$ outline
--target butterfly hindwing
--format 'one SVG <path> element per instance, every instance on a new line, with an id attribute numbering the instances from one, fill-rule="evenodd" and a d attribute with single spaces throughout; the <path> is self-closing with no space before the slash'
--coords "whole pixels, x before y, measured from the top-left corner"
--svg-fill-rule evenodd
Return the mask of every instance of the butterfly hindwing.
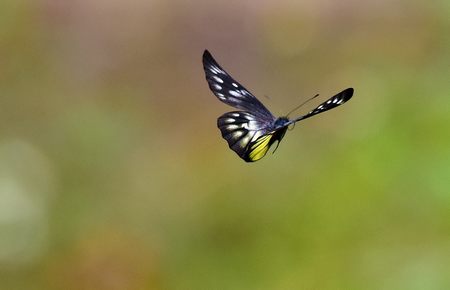
<path id="1" fill-rule="evenodd" d="M 249 145 L 248 152 L 248 159 L 251 161 L 256 161 L 264 157 L 269 149 L 273 141 L 274 136 L 273 133 L 269 133 L 261 136 Z"/>
<path id="2" fill-rule="evenodd" d="M 264 156 L 271 144 L 271 139 L 266 136 L 272 136 L 270 128 L 271 128 L 266 122 L 259 120 L 257 116 L 249 112 L 243 111 L 232 111 L 224 114 L 218 118 L 218 127 L 220 130 L 224 139 L 228 142 L 229 147 L 247 162 L 256 161 Z"/>
<path id="3" fill-rule="evenodd" d="M 266 107 L 251 93 L 244 87 L 236 81 L 217 63 L 209 52 L 206 49 L 203 55 L 203 64 L 206 77 L 209 87 L 216 97 L 221 101 L 238 109 L 251 112 L 255 115 L 266 120 L 271 121 L 275 118 Z"/>

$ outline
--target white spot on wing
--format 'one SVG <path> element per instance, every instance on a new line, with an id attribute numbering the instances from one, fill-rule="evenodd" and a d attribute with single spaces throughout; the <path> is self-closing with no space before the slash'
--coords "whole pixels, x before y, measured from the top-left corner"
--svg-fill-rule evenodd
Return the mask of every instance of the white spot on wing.
<path id="1" fill-rule="evenodd" d="M 235 122 L 235 119 L 231 118 L 229 118 L 224 120 L 226 121 L 224 122 L 231 123 Z"/>
<path id="2" fill-rule="evenodd" d="M 220 78 L 216 76 L 213 76 L 214 80 L 215 80 L 220 83 L 223 83 L 223 80 Z"/>
<path id="3" fill-rule="evenodd" d="M 246 123 L 244 123 L 242 124 L 242 128 L 254 131 L 257 130 L 258 130 L 259 126 L 258 127 L 258 122 L 256 121 L 250 121 Z"/>
<path id="4" fill-rule="evenodd" d="M 218 74 L 222 72 L 218 67 L 211 65 L 209 68 L 210 71 L 215 74 Z"/>
<path id="5" fill-rule="evenodd" d="M 252 142 L 258 139 L 262 134 L 262 132 L 260 131 L 256 131 L 256 132 L 253 137 L 252 140 Z"/>
<path id="6" fill-rule="evenodd" d="M 250 140 L 250 136 L 247 135 L 246 137 L 242 138 L 240 144 L 244 145 L 241 147 L 245 147 L 245 146 Z"/>
<path id="7" fill-rule="evenodd" d="M 236 138 L 242 137 L 241 136 L 245 133 L 242 131 L 237 131 L 233 133 L 233 137 Z"/>
<path id="8" fill-rule="evenodd" d="M 229 130 L 234 130 L 239 128 L 239 126 L 237 125 L 228 125 L 226 128 Z"/>
<path id="9" fill-rule="evenodd" d="M 232 90 L 229 91 L 229 92 L 232 96 L 237 97 L 241 97 L 242 96 L 239 92 Z"/>
<path id="10" fill-rule="evenodd" d="M 258 127 L 258 122 L 256 121 L 250 121 L 249 120 L 248 125 L 249 130 L 257 130 L 259 126 Z"/>
<path id="11" fill-rule="evenodd" d="M 237 84 L 233 82 L 232 85 L 236 88 L 238 88 L 238 85 Z"/>
<path id="12" fill-rule="evenodd" d="M 232 113 L 232 116 L 237 117 L 241 116 L 240 115 L 239 113 Z"/>
<path id="13" fill-rule="evenodd" d="M 217 93 L 215 93 L 218 98 L 222 100 L 226 100 L 226 96 L 225 98 L 224 94 L 216 92 Z"/>
<path id="14" fill-rule="evenodd" d="M 221 90 L 222 88 L 220 85 L 216 84 L 212 85 L 218 90 Z"/>

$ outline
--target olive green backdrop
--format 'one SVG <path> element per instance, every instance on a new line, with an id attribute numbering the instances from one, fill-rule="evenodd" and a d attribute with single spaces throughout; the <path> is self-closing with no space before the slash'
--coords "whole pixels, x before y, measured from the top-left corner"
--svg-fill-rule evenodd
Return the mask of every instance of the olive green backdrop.
<path id="1" fill-rule="evenodd" d="M 450 7 L 448 1 L 165 1 L 47 0 L 25 1 L 5 0 L 0 2 L 0 289 L 114 289 L 409 289 L 450 289 Z M 216 126 L 216 117 L 232 109 L 214 98 L 204 79 L 200 56 L 207 47 L 223 67 L 265 103 L 277 115 L 282 115 L 317 92 L 322 95 L 295 113 L 300 115 L 346 87 L 355 87 L 355 97 L 343 106 L 297 124 L 294 130 L 288 132 L 276 153 L 250 165 L 241 160 L 229 149 Z"/>

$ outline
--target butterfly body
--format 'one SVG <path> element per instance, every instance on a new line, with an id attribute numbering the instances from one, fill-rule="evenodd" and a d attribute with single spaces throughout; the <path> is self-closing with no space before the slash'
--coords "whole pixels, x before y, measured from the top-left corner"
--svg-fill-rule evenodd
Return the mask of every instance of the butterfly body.
<path id="1" fill-rule="evenodd" d="M 308 113 L 292 120 L 287 117 L 274 117 L 270 111 L 254 96 L 246 89 L 232 78 L 226 71 L 221 68 L 206 49 L 203 55 L 203 64 L 206 77 L 209 87 L 219 100 L 240 110 L 225 113 L 217 119 L 217 124 L 223 138 L 227 141 L 230 148 L 238 154 L 241 158 L 247 162 L 253 162 L 258 160 L 265 156 L 270 147 L 277 141 L 277 147 L 284 136 L 289 126 L 299 121 L 310 117 L 338 106 L 349 100 L 353 94 L 353 89 L 349 88 L 339 93 Z"/>

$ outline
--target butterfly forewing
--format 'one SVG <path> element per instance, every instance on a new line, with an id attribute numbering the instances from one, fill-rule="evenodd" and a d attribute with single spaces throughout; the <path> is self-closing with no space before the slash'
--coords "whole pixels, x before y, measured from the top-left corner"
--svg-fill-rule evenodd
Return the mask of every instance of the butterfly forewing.
<path id="1" fill-rule="evenodd" d="M 275 118 L 265 106 L 252 94 L 245 88 L 231 77 L 214 59 L 206 49 L 203 55 L 203 65 L 209 87 L 216 97 L 223 102 L 238 109 L 249 111 L 253 114 L 267 121 L 273 121 Z"/>
<path id="2" fill-rule="evenodd" d="M 295 119 L 290 123 L 293 123 L 311 117 L 318 114 L 329 110 L 339 106 L 343 104 L 349 100 L 352 96 L 354 91 L 353 88 L 349 88 L 337 94 L 321 104 L 311 111 L 305 115 Z"/>

